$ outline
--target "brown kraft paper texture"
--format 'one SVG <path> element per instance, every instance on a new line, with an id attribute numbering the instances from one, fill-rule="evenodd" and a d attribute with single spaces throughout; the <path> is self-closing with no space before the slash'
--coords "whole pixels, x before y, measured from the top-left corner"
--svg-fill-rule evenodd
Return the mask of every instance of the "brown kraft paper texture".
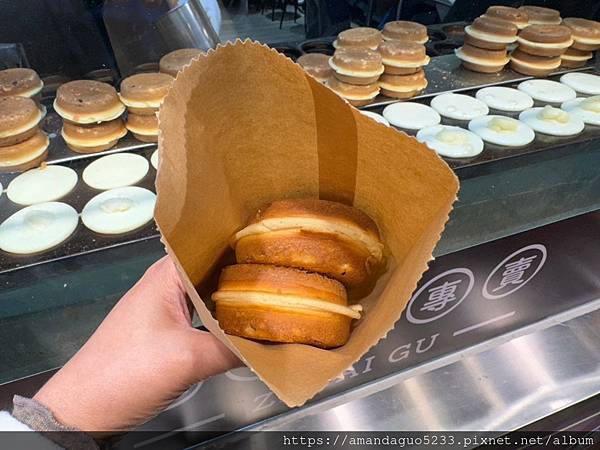
<path id="1" fill-rule="evenodd" d="M 237 41 L 201 56 L 180 72 L 160 110 L 160 162 L 156 184 L 158 196 L 155 216 L 168 252 L 176 262 L 190 297 L 204 325 L 239 357 L 289 406 L 301 406 L 363 355 L 394 327 L 426 267 L 456 198 L 458 182 L 452 171 L 433 151 L 406 134 L 377 123 L 356 110 L 286 57 L 258 43 Z M 280 198 L 317 197 L 352 204 L 372 217 L 378 225 L 386 248 L 386 269 L 369 295 L 359 300 L 364 309 L 363 317 L 355 324 L 348 344 L 330 351 L 299 344 L 265 344 L 234 336 L 225 335 L 212 315 L 210 298 L 201 287 L 215 277 L 230 249 L 230 238 L 266 203 Z"/>

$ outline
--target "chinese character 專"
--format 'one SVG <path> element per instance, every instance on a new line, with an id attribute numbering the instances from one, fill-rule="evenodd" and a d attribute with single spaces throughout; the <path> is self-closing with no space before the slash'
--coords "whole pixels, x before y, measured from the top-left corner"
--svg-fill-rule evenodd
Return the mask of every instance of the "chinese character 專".
<path id="1" fill-rule="evenodd" d="M 444 308 L 449 303 L 456 300 L 456 296 L 455 294 L 458 286 L 462 281 L 461 279 L 451 282 L 447 281 L 440 285 L 432 288 L 428 290 L 429 294 L 428 301 L 419 309 L 422 311 L 430 311 L 434 312 L 439 311 Z"/>

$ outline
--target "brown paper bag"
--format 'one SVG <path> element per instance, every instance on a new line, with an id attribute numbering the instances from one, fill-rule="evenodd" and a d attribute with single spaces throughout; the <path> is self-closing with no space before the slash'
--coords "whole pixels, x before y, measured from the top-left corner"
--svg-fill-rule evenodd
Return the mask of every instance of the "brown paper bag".
<path id="1" fill-rule="evenodd" d="M 160 164 L 156 183 L 158 196 L 155 216 L 168 252 L 176 262 L 203 324 L 241 359 L 289 406 L 302 405 L 363 355 L 394 327 L 426 267 L 456 198 L 458 183 L 452 171 L 435 153 L 405 134 L 379 124 L 361 114 L 287 58 L 259 43 L 239 42 L 221 47 L 194 61 L 179 74 L 160 110 Z M 225 335 L 212 315 L 209 295 L 200 296 L 196 288 L 208 285 L 223 264 L 224 255 L 231 254 L 229 240 L 261 206 L 273 200 L 298 197 L 316 197 L 353 204 L 371 216 L 379 226 L 387 250 L 387 269 L 371 293 L 360 301 L 364 308 L 363 318 L 356 324 L 347 344 L 332 351 L 299 344 L 264 344 L 238 337 Z"/>

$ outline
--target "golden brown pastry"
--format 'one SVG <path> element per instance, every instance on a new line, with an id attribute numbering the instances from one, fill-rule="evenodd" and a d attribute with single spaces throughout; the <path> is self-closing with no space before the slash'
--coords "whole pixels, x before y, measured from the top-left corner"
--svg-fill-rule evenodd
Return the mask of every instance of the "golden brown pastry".
<path id="1" fill-rule="evenodd" d="M 120 101 L 116 91 L 113 87 L 106 83 L 92 80 L 76 80 L 64 84 L 59 87 L 57 91 L 54 106 L 55 111 L 64 119 L 75 123 L 84 124 L 96 123 L 113 120 L 119 117 L 125 111 L 125 107 Z"/>
<path id="2" fill-rule="evenodd" d="M 378 52 L 367 49 L 339 49 L 331 58 L 329 63 L 334 72 L 334 76 L 341 81 L 347 83 L 361 85 L 367 85 L 375 83 L 384 70 L 381 56 Z"/>
<path id="3" fill-rule="evenodd" d="M 519 29 L 523 29 L 528 26 L 529 22 L 529 18 L 526 10 L 520 9 L 505 6 L 493 5 L 495 6 L 490 6 L 482 17 L 497 19 L 507 21 L 513 24 L 519 28 Z"/>
<path id="4" fill-rule="evenodd" d="M 225 333 L 248 338 L 274 342 L 307 344 L 325 348 L 337 347 L 346 343 L 349 337 L 351 320 L 360 318 L 361 305 L 348 306 L 346 290 L 341 283 L 318 274 L 305 272 L 297 269 L 267 265 L 239 264 L 224 268 L 221 274 L 217 291 L 212 294 L 212 299 L 216 304 L 216 318 Z"/>
<path id="5" fill-rule="evenodd" d="M 132 132 L 135 138 L 143 142 L 157 142 L 159 130 L 158 127 L 158 117 L 156 115 L 141 115 L 128 113 L 126 125 L 127 129 Z"/>
<path id="6" fill-rule="evenodd" d="M 43 83 L 36 72 L 34 70 L 27 68 L 11 68 L 0 71 L 0 96 L 18 96 L 39 99 L 39 95 L 43 87 Z"/>
<path id="7" fill-rule="evenodd" d="M 426 50 L 424 45 L 413 42 L 395 41 L 383 41 L 378 50 L 382 58 L 385 73 L 395 75 L 408 75 L 419 71 L 421 68 L 429 63 L 430 59 L 426 54 Z"/>
<path id="8" fill-rule="evenodd" d="M 237 263 L 271 264 L 307 270 L 327 275 L 349 286 L 359 285 L 371 279 L 381 265 L 383 258 L 383 245 L 380 240 L 378 228 L 374 221 L 361 211 L 353 207 L 334 202 L 315 199 L 294 199 L 274 202 L 258 212 L 250 224 L 234 235 L 234 245 Z"/>
<path id="9" fill-rule="evenodd" d="M 43 116 L 42 113 L 35 102 L 29 98 L 13 96 L 0 97 L 0 146 L 7 146 L 16 144 L 25 140 L 33 136 L 38 129 L 38 126 Z"/>
<path id="10" fill-rule="evenodd" d="M 176 77 L 179 71 L 180 71 L 194 59 L 202 54 L 201 50 L 194 48 L 182 48 L 168 53 L 161 58 L 159 62 L 159 71 L 167 74 Z"/>
<path id="11" fill-rule="evenodd" d="M 328 55 L 317 53 L 308 53 L 298 58 L 297 63 L 309 74 L 319 81 L 325 83 L 329 77 L 333 74 L 333 71 L 329 64 L 330 55 Z"/>
<path id="12" fill-rule="evenodd" d="M 346 30 L 338 34 L 337 38 L 333 43 L 334 48 L 360 48 L 373 50 L 377 49 L 382 39 L 381 32 L 377 29 L 366 27 L 359 27 Z"/>
<path id="13" fill-rule="evenodd" d="M 558 68 L 561 63 L 561 57 L 559 56 L 552 57 L 540 56 L 535 56 L 521 51 L 518 48 L 510 54 L 510 67 L 515 71 L 522 74 L 539 77 L 543 77 L 547 76 Z"/>
<path id="14" fill-rule="evenodd" d="M 386 40 L 393 40 L 413 42 L 421 44 L 425 44 L 428 40 L 427 28 L 420 23 L 408 21 L 390 21 L 385 24 L 382 33 L 383 38 Z"/>
<path id="15" fill-rule="evenodd" d="M 49 144 L 49 140 L 45 133 L 38 129 L 36 133 L 31 137 L 26 140 L 10 146 L 0 147 L 0 172 L 18 172 L 27 170 L 39 166 L 46 158 L 48 153 L 47 149 Z"/>
<path id="16" fill-rule="evenodd" d="M 376 98 L 380 91 L 377 81 L 367 85 L 360 85 L 345 83 L 339 80 L 335 77 L 331 77 L 327 82 L 327 86 L 340 96 L 346 100 L 355 107 L 364 106 L 372 102 Z"/>
<path id="17" fill-rule="evenodd" d="M 562 20 L 560 16 L 560 12 L 554 9 L 543 7 L 537 6 L 525 5 L 518 8 L 519 10 L 523 11 L 527 14 L 529 21 L 528 20 L 529 25 L 559 25 Z"/>
<path id="18" fill-rule="evenodd" d="M 407 75 L 401 75 L 383 74 L 378 81 L 381 93 L 386 96 L 394 98 L 403 99 L 411 98 L 421 93 L 426 88 L 428 83 L 423 70 L 422 69 L 415 73 Z"/>
<path id="19" fill-rule="evenodd" d="M 456 50 L 457 57 L 461 60 L 461 64 L 467 69 L 473 71 L 483 73 L 495 73 L 501 71 L 509 61 L 506 49 L 498 50 L 483 49 L 466 44 Z"/>
<path id="20" fill-rule="evenodd" d="M 517 40 L 519 49 L 524 52 L 537 56 L 561 56 L 565 51 L 573 42 L 570 29 L 568 27 L 560 25 L 530 25 L 520 32 Z"/>
<path id="21" fill-rule="evenodd" d="M 465 43 L 482 49 L 499 50 L 505 50 L 507 45 L 516 41 L 518 29 L 515 25 L 509 22 L 483 16 L 475 19 L 471 25 L 465 27 Z"/>
<path id="22" fill-rule="evenodd" d="M 119 97 L 130 113 L 142 115 L 154 115 L 167 94 L 174 79 L 172 76 L 164 73 L 141 73 L 125 78 L 121 83 Z"/>
<path id="23" fill-rule="evenodd" d="M 577 68 L 584 67 L 588 60 L 592 59 L 593 55 L 593 52 L 589 51 L 578 50 L 570 46 L 561 56 L 561 66 L 568 68 Z"/>
<path id="24" fill-rule="evenodd" d="M 562 24 L 565 26 L 569 27 L 572 33 L 572 37 L 574 41 L 572 48 L 585 51 L 594 51 L 600 49 L 600 23 L 596 21 L 580 18 L 564 18 Z"/>
<path id="25" fill-rule="evenodd" d="M 109 149 L 113 147 L 117 144 L 118 140 L 126 135 L 127 131 L 120 117 L 111 121 L 94 124 L 82 125 L 64 121 L 61 134 L 67 145 L 70 149 L 78 153 L 95 153 Z"/>

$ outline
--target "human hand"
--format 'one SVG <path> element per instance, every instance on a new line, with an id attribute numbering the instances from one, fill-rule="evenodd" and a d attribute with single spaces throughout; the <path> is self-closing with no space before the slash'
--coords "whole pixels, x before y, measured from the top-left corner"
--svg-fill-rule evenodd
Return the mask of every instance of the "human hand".
<path id="1" fill-rule="evenodd" d="M 152 266 L 135 286 L 121 299 L 78 353 L 43 386 L 34 399 L 47 407 L 62 424 L 85 431 L 124 432 L 152 418 L 192 385 L 204 379 L 242 364 L 213 334 L 193 329 L 184 288 L 172 260 L 165 256 Z"/>

